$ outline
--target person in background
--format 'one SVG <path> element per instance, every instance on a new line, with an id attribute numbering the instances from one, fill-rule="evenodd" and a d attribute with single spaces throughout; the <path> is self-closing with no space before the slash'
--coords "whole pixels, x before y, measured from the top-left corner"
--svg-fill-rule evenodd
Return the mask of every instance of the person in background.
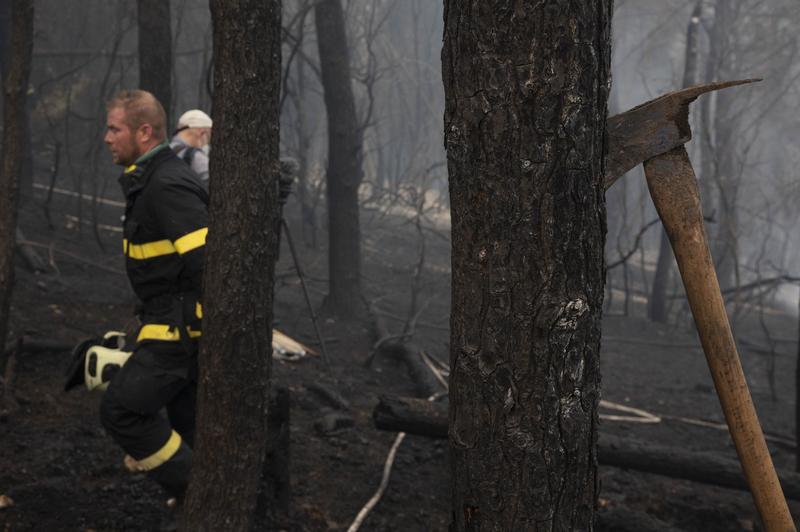
<path id="1" fill-rule="evenodd" d="M 170 143 L 172 150 L 194 170 L 203 182 L 207 182 L 209 177 L 208 167 L 209 163 L 208 152 L 211 140 L 212 122 L 211 118 L 201 110 L 194 109 L 185 112 L 179 119 L 175 132 Z"/>

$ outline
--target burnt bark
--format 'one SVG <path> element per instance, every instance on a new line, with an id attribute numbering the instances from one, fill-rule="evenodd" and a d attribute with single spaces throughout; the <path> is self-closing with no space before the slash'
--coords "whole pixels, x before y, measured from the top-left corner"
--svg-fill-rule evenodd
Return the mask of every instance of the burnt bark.
<path id="1" fill-rule="evenodd" d="M 204 278 L 204 327 L 198 395 L 197 439 L 191 483 L 186 498 L 184 512 L 185 530 L 249 530 L 253 526 L 268 435 L 267 417 L 271 369 L 271 332 L 275 259 L 277 254 L 279 152 L 280 34 L 280 0 L 211 1 L 215 64 L 213 114 L 215 147 L 210 163 L 210 175 L 223 177 L 210 182 L 210 218 Z"/>
<path id="2" fill-rule="evenodd" d="M 665 322 L 667 318 L 667 305 L 668 301 L 667 294 L 671 273 L 674 268 L 674 260 L 672 250 L 666 233 L 662 227 L 660 238 L 659 252 L 653 282 L 651 293 L 648 303 L 648 313 L 651 320 L 657 322 Z M 699 0 L 692 11 L 687 29 L 686 38 L 684 73 L 682 87 L 686 88 L 695 85 L 697 81 L 698 42 L 700 23 L 700 17 L 702 13 L 703 0 Z"/>
<path id="3" fill-rule="evenodd" d="M 452 530 L 591 530 L 598 483 L 596 454 L 600 327 L 605 273 L 603 251 L 605 235 L 604 183 L 606 114 L 609 81 L 611 1 L 543 3 L 447 0 L 445 11 L 443 74 L 446 96 L 445 131 L 452 211 L 452 292 L 449 433 L 451 466 Z"/>
<path id="4" fill-rule="evenodd" d="M 8 63 L 7 74 L 3 77 L 4 97 L 4 111 L 2 163 L 0 170 L 0 345 L 5 345 L 8 333 L 10 306 L 14 281 L 14 261 L 19 198 L 19 184 L 20 174 L 23 164 L 26 128 L 26 95 L 31 66 L 33 39 L 33 4 L 31 0 L 12 0 L 11 5 L 11 34 L 10 55 L 6 57 Z"/>
<path id="5" fill-rule="evenodd" d="M 33 152 L 30 121 L 31 103 L 30 99 L 26 94 L 25 101 L 24 115 L 21 124 L 22 129 L 21 144 L 22 161 L 19 173 L 18 184 L 20 197 L 18 201 L 23 205 L 33 194 Z M 0 2 L 0 74 L 4 82 L 8 75 L 11 59 L 11 23 L 12 1 Z"/>
<path id="6" fill-rule="evenodd" d="M 314 10 L 325 104 L 328 124 L 328 163 L 326 176 L 329 242 L 329 293 L 326 299 L 326 306 L 333 314 L 346 319 L 353 318 L 361 314 L 362 304 L 360 278 L 360 267 L 361 259 L 358 190 L 363 178 L 363 133 L 358 123 L 351 82 L 349 53 L 342 8 L 340 0 L 322 0 L 315 4 Z"/>
<path id="7" fill-rule="evenodd" d="M 268 427 L 268 441 L 265 458 L 265 462 L 258 491 L 258 500 L 255 524 L 254 528 L 258 530 L 289 529 L 291 525 L 291 487 L 290 464 L 290 393 L 288 388 L 278 388 L 271 396 L 269 404 Z"/>
<path id="8" fill-rule="evenodd" d="M 151 92 L 161 103 L 166 112 L 168 127 L 171 122 L 172 76 L 172 43 L 170 11 L 170 0 L 137 0 L 138 11 L 139 63 L 139 88 Z"/>

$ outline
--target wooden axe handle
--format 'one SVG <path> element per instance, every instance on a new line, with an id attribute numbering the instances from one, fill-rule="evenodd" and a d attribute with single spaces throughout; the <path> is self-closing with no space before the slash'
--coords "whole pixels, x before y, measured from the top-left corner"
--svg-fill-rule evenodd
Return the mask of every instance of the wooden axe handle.
<path id="1" fill-rule="evenodd" d="M 694 172 L 685 148 L 681 146 L 644 162 L 644 168 L 650 193 L 673 248 L 699 335 L 730 432 L 759 513 L 767 531 L 792 531 L 796 530 L 766 444 L 745 378 L 728 319 L 705 233 L 699 194 Z"/>

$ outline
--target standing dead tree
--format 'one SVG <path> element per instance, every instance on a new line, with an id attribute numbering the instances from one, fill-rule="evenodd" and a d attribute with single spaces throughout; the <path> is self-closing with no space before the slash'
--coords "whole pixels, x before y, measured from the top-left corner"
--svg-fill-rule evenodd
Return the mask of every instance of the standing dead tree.
<path id="1" fill-rule="evenodd" d="M 172 122 L 171 105 L 172 100 L 172 45 L 170 7 L 170 0 L 138 0 L 139 60 L 139 88 L 151 92 L 163 105 L 166 113 L 168 125 Z"/>
<path id="2" fill-rule="evenodd" d="M 605 220 L 603 181 L 612 2 L 602 1 L 553 4 L 452 0 L 445 2 L 445 29 L 442 65 L 446 97 L 445 132 L 452 213 L 452 299 L 450 369 L 450 447 L 453 531 L 474 530 L 591 529 L 598 485 L 596 443 L 599 372 L 600 323 L 605 273 L 603 251 Z"/>
<path id="3" fill-rule="evenodd" d="M 667 317 L 667 292 L 674 261 L 668 237 L 663 228 L 660 235 L 660 243 L 657 262 L 651 292 L 648 301 L 648 315 L 651 320 L 657 322 L 665 322 Z M 700 22 L 700 17 L 703 5 L 703 0 L 698 0 L 690 16 L 690 20 L 687 28 L 683 80 L 681 87 L 685 88 L 696 84 L 696 79 Z"/>
<path id="4" fill-rule="evenodd" d="M 267 449 L 274 277 L 279 225 L 278 193 L 279 169 L 280 28 L 281 4 L 280 0 L 212 0 L 211 7 L 214 32 L 214 148 L 210 163 L 210 216 L 203 296 L 204 332 L 198 394 L 197 440 L 192 475 L 184 510 L 185 530 L 248 531 L 258 522 L 256 512 L 261 474 Z"/>
<path id="5" fill-rule="evenodd" d="M 329 293 L 326 300 L 327 307 L 334 314 L 344 319 L 357 317 L 362 308 L 361 281 L 361 252 L 358 191 L 363 178 L 362 162 L 363 133 L 358 121 L 351 82 L 350 59 L 341 0 L 321 0 L 314 6 L 321 74 L 328 120 L 328 157 L 327 182 L 329 249 Z"/>
<path id="6" fill-rule="evenodd" d="M 27 89 L 31 66 L 33 39 L 33 4 L 31 0 L 12 0 L 11 5 L 11 50 L 7 75 L 3 80 L 4 84 L 3 100 L 4 116 L 2 166 L 0 170 L 0 346 L 5 345 L 8 329 L 10 307 L 14 278 L 14 262 L 18 208 L 19 177 L 21 172 L 24 146 Z"/>

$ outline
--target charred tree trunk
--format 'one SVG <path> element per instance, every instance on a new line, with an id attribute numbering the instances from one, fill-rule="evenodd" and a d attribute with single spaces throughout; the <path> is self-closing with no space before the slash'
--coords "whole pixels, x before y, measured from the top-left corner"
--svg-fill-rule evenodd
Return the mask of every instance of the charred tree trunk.
<path id="1" fill-rule="evenodd" d="M 22 130 L 21 137 L 21 163 L 18 180 L 19 193 L 20 197 L 18 201 L 23 204 L 33 193 L 33 157 L 31 133 L 30 119 L 31 103 L 28 97 L 26 87 L 25 106 L 21 126 Z M 8 74 L 8 70 L 10 66 L 11 44 L 11 23 L 12 1 L 0 2 L 0 71 L 4 84 Z"/>
<path id="2" fill-rule="evenodd" d="M 262 467 L 267 446 L 267 417 L 271 369 L 271 336 L 274 270 L 277 253 L 279 155 L 280 33 L 280 0 L 211 1 L 214 42 L 214 93 L 213 110 L 215 147 L 210 164 L 211 176 L 225 176 L 210 182 L 210 225 L 204 281 L 204 328 L 198 396 L 197 442 L 192 475 L 184 511 L 185 529 L 245 531 L 253 526 Z"/>
<path id="3" fill-rule="evenodd" d="M 665 322 L 667 317 L 667 294 L 674 263 L 673 252 L 666 232 L 662 227 L 658 257 L 651 294 L 648 303 L 648 312 L 651 320 L 657 322 Z M 683 84 L 683 88 L 689 87 L 696 84 L 697 75 L 698 41 L 703 0 L 699 0 L 693 9 L 687 30 Z"/>
<path id="4" fill-rule="evenodd" d="M 715 154 L 716 163 L 715 172 L 715 180 L 718 190 L 718 209 L 717 244 L 714 255 L 720 285 L 723 290 L 738 287 L 739 252 L 738 247 L 739 224 L 738 207 L 739 201 L 740 169 L 736 159 L 736 137 L 738 128 L 733 95 L 723 92 L 717 95 L 717 104 L 714 129 L 716 133 Z M 737 299 L 739 294 L 734 294 L 733 299 Z"/>
<path id="5" fill-rule="evenodd" d="M 710 107 L 705 108 L 704 125 L 711 130 L 704 133 L 707 140 L 704 144 L 704 159 L 702 180 L 715 190 L 717 225 L 712 255 L 714 259 L 720 285 L 723 290 L 734 286 L 738 268 L 738 216 L 737 212 L 739 181 L 740 177 L 737 173 L 737 139 L 738 119 L 734 104 L 735 97 L 727 91 L 713 95 L 715 102 L 713 116 Z M 710 37 L 707 75 L 720 79 L 735 79 L 736 69 L 734 62 L 733 43 L 737 13 L 735 3 L 728 0 L 717 0 L 714 4 L 713 26 Z M 708 107 L 711 102 L 704 102 Z"/>
<path id="6" fill-rule="evenodd" d="M 798 342 L 796 366 L 795 379 L 796 386 L 795 393 L 796 400 L 795 407 L 795 436 L 798 443 L 795 450 L 796 455 L 795 470 L 800 473 L 800 295 L 798 298 Z"/>
<path id="7" fill-rule="evenodd" d="M 10 305 L 14 280 L 14 262 L 18 208 L 18 190 L 25 143 L 26 97 L 31 64 L 33 41 L 33 5 L 31 0 L 12 0 L 11 5 L 11 42 L 7 73 L 3 78 L 4 94 L 4 115 L 2 162 L 0 173 L 0 345 L 5 345 L 8 332 Z"/>
<path id="8" fill-rule="evenodd" d="M 331 312 L 342 318 L 353 318 L 359 314 L 362 306 L 360 279 L 360 266 L 361 258 L 358 190 L 362 181 L 363 135 L 357 120 L 354 97 L 351 85 L 349 54 L 345 29 L 344 17 L 340 0 L 322 0 L 315 4 L 315 14 L 322 80 L 328 123 L 328 152 L 327 185 L 329 248 L 329 292 L 325 304 Z"/>
<path id="9" fill-rule="evenodd" d="M 591 530 L 598 485 L 596 452 L 600 330 L 603 293 L 605 220 L 604 193 L 606 114 L 610 64 L 611 1 L 540 3 L 446 0 L 443 69 L 446 96 L 445 131 L 452 211 L 452 305 L 450 366 L 450 445 L 453 531 L 504 530 Z"/>
<path id="10" fill-rule="evenodd" d="M 288 388 L 278 388 L 270 398 L 268 421 L 268 440 L 265 457 L 265 462 L 258 491 L 257 510 L 253 527 L 257 530 L 290 529 L 291 525 L 290 429 L 290 393 Z"/>
<path id="11" fill-rule="evenodd" d="M 168 128 L 171 123 L 172 117 L 170 105 L 172 98 L 171 82 L 172 66 L 172 45 L 170 7 L 170 0 L 138 0 L 139 71 L 139 88 L 151 92 L 160 101 L 166 112 Z"/>

